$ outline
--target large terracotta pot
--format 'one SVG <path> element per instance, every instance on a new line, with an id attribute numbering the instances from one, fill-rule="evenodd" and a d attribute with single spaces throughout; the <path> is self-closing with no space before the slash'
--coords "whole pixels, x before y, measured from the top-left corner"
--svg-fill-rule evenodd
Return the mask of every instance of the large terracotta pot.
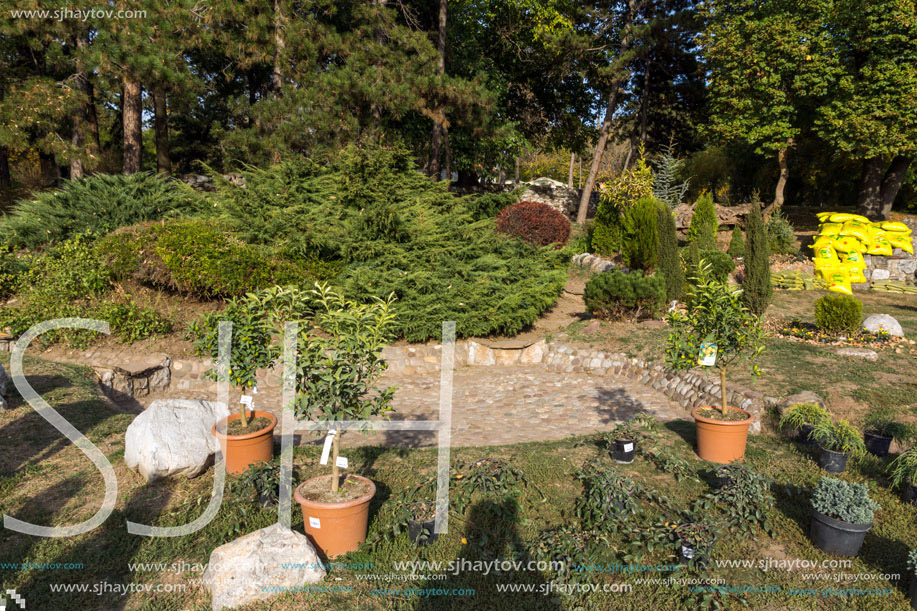
<path id="1" fill-rule="evenodd" d="M 242 417 L 238 412 L 218 421 L 213 427 L 212 432 L 219 440 L 223 455 L 226 462 L 226 472 L 234 474 L 244 472 L 250 465 L 262 461 L 271 461 L 273 454 L 273 432 L 277 424 L 277 417 L 271 413 L 255 410 L 250 418 L 262 417 L 271 420 L 270 424 L 262 430 L 243 435 L 228 435 L 218 432 L 218 428 L 224 430 L 228 422 Z"/>
<path id="2" fill-rule="evenodd" d="M 749 426 L 753 422 L 753 417 L 749 412 L 736 408 L 728 408 L 746 414 L 747 419 L 738 421 L 726 421 L 716 420 L 700 416 L 696 413 L 706 407 L 702 406 L 692 410 L 691 414 L 696 423 L 697 443 L 697 454 L 704 460 L 717 463 L 727 463 L 744 457 Z"/>
<path id="3" fill-rule="evenodd" d="M 372 481 L 357 475 L 347 474 L 348 479 L 352 478 L 369 484 L 370 488 L 369 492 L 363 496 L 349 501 L 337 503 L 322 503 L 305 499 L 300 492 L 300 487 L 317 480 L 321 480 L 330 488 L 332 475 L 326 475 L 308 480 L 295 489 L 294 498 L 301 505 L 305 531 L 316 547 L 329 559 L 357 549 L 361 543 L 365 541 L 367 533 L 370 502 L 376 492 L 376 488 Z"/>

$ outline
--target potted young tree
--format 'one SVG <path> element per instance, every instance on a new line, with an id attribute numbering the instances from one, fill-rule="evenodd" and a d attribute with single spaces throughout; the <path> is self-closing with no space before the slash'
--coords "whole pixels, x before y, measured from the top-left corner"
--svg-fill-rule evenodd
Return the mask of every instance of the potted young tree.
<path id="1" fill-rule="evenodd" d="M 696 366 L 702 353 L 709 360 L 706 364 L 719 369 L 721 389 L 721 405 L 717 407 L 703 406 L 692 410 L 697 432 L 697 452 L 702 459 L 718 463 L 727 463 L 744 457 L 748 430 L 753 418 L 752 414 L 739 408 L 727 406 L 726 371 L 740 360 L 752 361 L 763 352 L 763 334 L 759 318 L 751 313 L 741 302 L 741 291 L 710 278 L 709 266 L 703 265 L 696 281 L 689 310 L 685 313 L 674 311 L 669 314 L 668 320 L 672 328 L 667 340 L 666 359 L 669 365 L 677 369 L 690 369 Z M 752 373 L 759 375 L 757 366 L 752 365 Z"/>
<path id="2" fill-rule="evenodd" d="M 716 533 L 709 525 L 700 523 L 685 523 L 677 526 L 673 532 L 677 542 L 679 559 L 684 563 L 693 563 L 703 566 L 707 564 L 712 549 L 716 541 Z"/>
<path id="3" fill-rule="evenodd" d="M 913 447 L 908 450 L 897 457 L 889 466 L 889 471 L 893 486 L 898 487 L 902 487 L 904 494 L 905 502 L 917 504 L 917 447 Z"/>
<path id="4" fill-rule="evenodd" d="M 646 424 L 646 419 L 640 416 L 634 416 L 625 422 L 617 424 L 609 436 L 611 440 L 611 454 L 614 461 L 620 464 L 629 464 L 633 462 L 635 455 L 637 439 L 641 436 L 637 428 Z"/>
<path id="5" fill-rule="evenodd" d="M 864 541 L 866 533 L 871 529 L 874 519 L 874 512 L 880 509 L 879 505 L 869 498 L 867 485 L 860 483 L 850 483 L 826 476 L 821 478 L 812 497 L 813 517 L 810 536 L 815 546 L 824 551 L 835 555 L 852 557 L 857 555 Z"/>
<path id="6" fill-rule="evenodd" d="M 348 300 L 324 286 L 317 288 L 319 308 L 315 320 L 316 328 L 302 330 L 297 341 L 296 395 L 294 410 L 297 420 L 330 421 L 363 421 L 389 413 L 395 388 L 376 389 L 375 385 L 388 366 L 381 356 L 382 350 L 389 337 L 393 321 L 390 306 L 392 299 L 363 304 Z M 328 559 L 356 549 L 366 539 L 369 504 L 377 489 L 370 479 L 353 474 L 341 475 L 339 461 L 341 430 L 333 435 L 331 463 L 332 473 L 307 480 L 295 488 L 294 497 L 302 509 L 306 533 Z"/>
<path id="7" fill-rule="evenodd" d="M 864 440 L 867 451 L 874 456 L 883 457 L 888 455 L 892 441 L 896 441 L 900 444 L 907 442 L 915 437 L 915 431 L 913 426 L 897 421 L 897 415 L 895 410 L 890 408 L 880 408 L 869 411 L 863 421 L 864 427 Z"/>
<path id="8" fill-rule="evenodd" d="M 800 403 L 792 406 L 784 412 L 778 423 L 778 429 L 788 432 L 797 431 L 797 440 L 804 445 L 810 446 L 817 445 L 816 441 L 811 438 L 811 433 L 816 425 L 831 421 L 829 412 L 819 404 L 813 403 Z"/>
<path id="9" fill-rule="evenodd" d="M 253 388 L 256 383 L 256 370 L 271 367 L 278 354 L 278 348 L 272 345 L 272 330 L 268 318 L 264 313 L 249 307 L 245 301 L 232 300 L 222 312 L 211 313 L 191 325 L 190 332 L 196 338 L 194 344 L 197 353 L 207 355 L 214 359 L 218 358 L 218 322 L 223 321 L 232 321 L 232 337 L 230 347 L 229 379 L 231 384 L 242 390 L 238 411 L 214 424 L 212 433 L 219 439 L 228 473 L 242 473 L 252 464 L 271 460 L 273 453 L 273 432 L 277 424 L 277 417 L 269 412 L 255 410 Z M 213 379 L 217 379 L 217 371 L 215 366 L 205 373 Z"/>
<path id="10" fill-rule="evenodd" d="M 866 449 L 858 431 L 847 420 L 841 420 L 835 423 L 831 422 L 823 422 L 816 425 L 809 436 L 820 445 L 819 465 L 826 471 L 830 473 L 840 473 L 844 471 L 849 458 L 858 459 L 865 454 Z"/>

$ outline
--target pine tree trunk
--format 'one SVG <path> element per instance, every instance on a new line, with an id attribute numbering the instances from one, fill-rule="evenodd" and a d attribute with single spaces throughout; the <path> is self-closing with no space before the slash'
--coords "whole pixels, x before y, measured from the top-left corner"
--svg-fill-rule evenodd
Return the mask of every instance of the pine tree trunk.
<path id="1" fill-rule="evenodd" d="M 651 63 L 647 57 L 646 67 L 645 67 L 643 88 L 641 104 L 641 120 L 640 143 L 645 145 L 647 137 L 647 125 L 648 105 L 650 81 L 650 69 Z"/>
<path id="2" fill-rule="evenodd" d="M 580 224 L 584 223 L 587 217 L 588 207 L 611 131 L 614 112 L 617 106 L 618 95 L 620 86 L 626 79 L 622 73 L 624 68 L 622 67 L 616 73 L 611 82 L 604 118 L 594 150 L 592 162 L 585 186 L 582 192 L 576 220 Z M 631 43 L 632 27 L 636 9 L 637 0 L 628 0 L 628 8 L 623 29 L 624 33 L 622 38 L 620 56 L 626 55 Z"/>
<path id="3" fill-rule="evenodd" d="M 142 164 L 142 88 L 139 82 L 125 74 L 123 78 L 123 174 L 130 174 L 140 172 Z"/>
<path id="4" fill-rule="evenodd" d="M 880 218 L 881 214 L 881 190 L 883 178 L 883 161 L 879 156 L 865 160 L 859 188 L 858 201 L 858 213 L 873 220 Z"/>
<path id="5" fill-rule="evenodd" d="M 0 147 L 0 188 L 7 189 L 11 189 L 12 185 L 9 163 L 9 151 L 7 147 Z"/>
<path id="6" fill-rule="evenodd" d="M 172 170 L 171 165 L 169 142 L 168 115 L 167 98 L 164 86 L 158 83 L 153 90 L 155 135 L 157 166 L 157 170 L 160 174 L 171 175 Z"/>
<path id="7" fill-rule="evenodd" d="M 576 157 L 575 153 L 571 153 L 568 174 L 568 179 L 567 184 L 568 188 L 572 189 L 573 187 L 574 172 L 574 168 Z"/>
<path id="8" fill-rule="evenodd" d="M 89 154 L 94 160 L 93 167 L 97 166 L 101 161 L 101 149 L 99 123 L 94 94 L 94 87 L 91 81 L 87 81 L 87 111 L 86 115 L 87 125 L 87 130 L 89 134 Z"/>
<path id="9" fill-rule="evenodd" d="M 447 128 L 444 128 L 443 133 L 444 137 L 445 157 L 445 166 L 446 180 L 451 183 L 452 179 L 452 162 L 451 149 L 449 139 L 449 133 Z"/>
<path id="10" fill-rule="evenodd" d="M 60 177 L 60 170 L 53 154 L 49 153 L 40 152 L 39 157 L 41 180 L 41 187 L 51 187 L 57 185 Z"/>
<path id="11" fill-rule="evenodd" d="M 431 136 L 431 157 L 429 167 L 429 174 L 436 180 L 440 180 L 441 167 L 440 163 L 444 126 L 444 122 L 441 117 L 442 109 L 437 109 Z M 447 20 L 447 0 L 439 0 L 437 49 L 438 57 L 437 73 L 441 76 L 445 73 L 446 30 Z"/>
<path id="12" fill-rule="evenodd" d="M 282 68 L 283 56 L 285 49 L 285 40 L 283 30 L 283 15 L 280 0 L 274 0 L 273 5 L 273 14 L 274 41 L 275 45 L 274 52 L 272 74 L 272 89 L 275 94 L 279 94 L 281 90 L 283 81 L 283 72 Z"/>

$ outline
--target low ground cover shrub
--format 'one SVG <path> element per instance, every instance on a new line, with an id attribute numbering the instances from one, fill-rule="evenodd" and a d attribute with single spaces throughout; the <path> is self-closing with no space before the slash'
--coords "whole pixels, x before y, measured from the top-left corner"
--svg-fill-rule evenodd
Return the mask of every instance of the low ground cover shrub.
<path id="1" fill-rule="evenodd" d="M 553 244 L 564 244 L 569 236 L 570 232 L 570 222 L 564 214 L 545 203 L 528 201 L 524 201 L 512 205 L 504 209 L 496 218 L 496 227 L 499 232 L 517 237 L 531 244 L 542 246 Z"/>
<path id="2" fill-rule="evenodd" d="M 122 226 L 174 216 L 192 214 L 202 209 L 202 197 L 182 182 L 168 181 L 157 175 L 149 173 L 136 173 L 128 175 L 116 175 L 98 174 L 81 180 L 65 181 L 61 189 L 39 193 L 34 199 L 19 201 L 0 221 L 0 243 L 16 248 L 27 247 L 31 248 L 68 239 L 79 234 L 90 233 L 97 236 L 104 235 Z"/>
<path id="3" fill-rule="evenodd" d="M 858 329 L 862 320 L 862 302 L 855 297 L 841 294 L 829 294 L 818 299 L 815 303 L 815 318 L 818 329 L 826 332 L 837 333 L 853 333 Z"/>
<path id="4" fill-rule="evenodd" d="M 584 295 L 587 310 L 597 317 L 617 320 L 658 315 L 665 303 L 666 293 L 665 279 L 660 275 L 646 276 L 639 272 L 624 273 L 618 269 L 592 277 L 586 284 Z"/>

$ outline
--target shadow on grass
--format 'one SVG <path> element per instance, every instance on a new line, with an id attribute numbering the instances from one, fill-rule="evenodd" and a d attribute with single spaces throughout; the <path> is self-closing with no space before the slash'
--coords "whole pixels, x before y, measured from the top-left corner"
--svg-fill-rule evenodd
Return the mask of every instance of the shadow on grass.
<path id="1" fill-rule="evenodd" d="M 677 434 L 690 448 L 695 449 L 697 440 L 695 423 L 690 420 L 672 420 L 664 423 L 665 428 Z"/>
<path id="2" fill-rule="evenodd" d="M 541 571 L 527 569 L 531 561 L 533 569 L 535 564 L 518 530 L 520 509 L 515 499 L 495 500 L 488 499 L 475 504 L 469 512 L 465 533 L 468 541 L 461 555 L 455 560 L 457 571 L 453 571 L 445 580 L 436 579 L 424 582 L 421 588 L 443 590 L 443 595 L 420 598 L 414 608 L 422 611 L 448 609 L 559 609 L 563 606 L 556 594 L 545 595 L 549 580 Z M 474 563 L 495 560 L 514 562 L 508 570 L 487 572 Z M 499 591 L 497 585 L 509 584 L 508 591 Z"/>

